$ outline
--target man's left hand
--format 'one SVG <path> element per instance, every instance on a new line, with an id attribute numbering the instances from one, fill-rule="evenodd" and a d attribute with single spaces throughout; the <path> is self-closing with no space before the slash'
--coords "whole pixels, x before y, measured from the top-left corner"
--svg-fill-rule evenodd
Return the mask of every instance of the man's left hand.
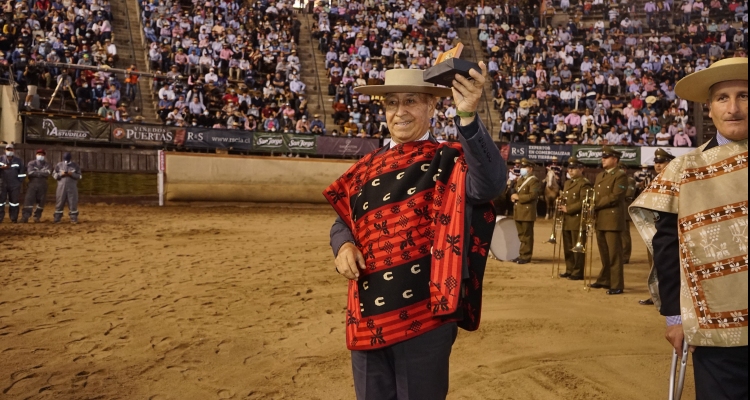
<path id="1" fill-rule="evenodd" d="M 470 80 L 463 76 L 456 73 L 452 86 L 453 98 L 455 102 L 457 111 L 466 112 L 476 112 L 479 101 L 482 95 L 484 85 L 486 80 L 487 72 L 487 68 L 484 62 L 479 62 L 479 66 L 482 71 L 481 74 L 474 69 L 470 69 L 469 73 L 472 79 Z"/>

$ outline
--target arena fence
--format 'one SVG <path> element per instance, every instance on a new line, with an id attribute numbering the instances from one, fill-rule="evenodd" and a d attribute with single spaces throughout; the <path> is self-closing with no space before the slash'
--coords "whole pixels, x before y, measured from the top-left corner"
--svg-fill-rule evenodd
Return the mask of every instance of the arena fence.
<path id="1" fill-rule="evenodd" d="M 44 115 L 24 115 L 24 141 L 59 143 L 63 142 L 81 145 L 103 143 L 149 148 L 209 150 L 230 150 L 244 152 L 267 153 L 288 153 L 338 157 L 362 156 L 380 147 L 380 139 L 372 138 L 340 137 L 268 132 L 251 132 L 240 130 L 234 130 L 123 123 L 104 121 L 97 119 L 76 118 Z"/>

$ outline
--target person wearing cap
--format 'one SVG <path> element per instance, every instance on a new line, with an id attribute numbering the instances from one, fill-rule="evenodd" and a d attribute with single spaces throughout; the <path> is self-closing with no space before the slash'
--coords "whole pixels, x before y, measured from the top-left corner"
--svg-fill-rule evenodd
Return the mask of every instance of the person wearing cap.
<path id="1" fill-rule="evenodd" d="M 44 149 L 37 149 L 35 159 L 29 162 L 26 169 L 29 179 L 29 183 L 27 187 L 21 221 L 23 223 L 27 223 L 29 218 L 34 214 L 34 222 L 39 223 L 46 201 L 46 196 L 48 188 L 47 178 L 51 175 L 51 166 L 46 160 L 46 153 Z"/>
<path id="2" fill-rule="evenodd" d="M 72 156 L 70 152 L 63 153 L 63 160 L 55 166 L 52 176 L 57 181 L 56 198 L 56 202 L 53 223 L 60 223 L 65 205 L 68 205 L 70 219 L 73 224 L 78 223 L 78 191 L 77 186 L 78 182 L 82 177 L 81 170 L 77 163 L 72 161 Z"/>
<path id="3" fill-rule="evenodd" d="M 624 228 L 625 220 L 623 204 L 628 185 L 627 174 L 617 166 L 623 154 L 609 146 L 603 146 L 602 151 L 602 161 L 603 171 L 597 175 L 594 186 L 595 196 L 595 220 L 596 236 L 602 267 L 597 279 L 589 286 L 597 289 L 606 288 L 609 295 L 618 295 L 624 293 L 624 281 L 622 251 L 622 232 Z"/>
<path id="4" fill-rule="evenodd" d="M 541 183 L 534 173 L 535 164 L 524 157 L 521 161 L 520 177 L 516 182 L 514 193 L 511 196 L 511 200 L 514 204 L 514 219 L 518 234 L 521 244 L 519 257 L 511 261 L 519 264 L 526 264 L 530 262 L 533 254 L 534 234 L 534 224 L 537 217 L 537 207 L 538 199 L 542 191 Z"/>
<path id="5" fill-rule="evenodd" d="M 22 159 L 15 155 L 13 143 L 5 144 L 5 154 L 0 155 L 0 222 L 2 222 L 5 216 L 5 205 L 7 201 L 9 210 L 9 214 L 11 222 L 16 223 L 18 218 L 20 203 L 20 194 L 22 185 L 26 175 L 25 165 Z"/>
<path id="6" fill-rule="evenodd" d="M 654 170 L 657 176 L 662 173 L 662 172 L 671 161 L 676 157 L 662 148 L 658 148 L 655 152 L 654 157 Z M 650 272 L 648 280 L 649 286 L 654 283 L 658 282 L 657 274 L 653 260 L 652 248 L 647 246 L 648 261 L 650 268 Z M 647 299 L 639 300 L 639 304 L 644 305 L 654 305 L 654 300 L 650 297 Z M 645 188 L 649 187 L 653 177 Z"/>
<path id="7" fill-rule="evenodd" d="M 331 246 L 334 251 L 336 271 L 349 280 L 346 332 L 347 346 L 351 352 L 355 394 L 358 399 L 422 398 L 427 399 L 444 399 L 448 392 L 450 352 L 459 328 L 475 330 L 479 321 L 481 278 L 486 260 L 486 250 L 495 222 L 491 201 L 501 193 L 505 184 L 505 163 L 486 128 L 476 113 L 486 77 L 486 64 L 479 62 L 481 72 L 470 70 L 471 80 L 457 74 L 450 89 L 424 82 L 422 69 L 392 69 L 385 72 L 385 84 L 358 86 L 353 90 L 373 96 L 383 96 L 390 143 L 364 157 L 323 192 L 339 216 L 331 229 Z M 460 144 L 453 142 L 438 143 L 430 134 L 430 119 L 434 114 L 437 97 L 452 97 L 456 105 Z M 470 235 L 482 249 L 473 253 L 468 245 Z M 459 298 L 463 307 L 462 316 L 458 316 Z"/>
<path id="8" fill-rule="evenodd" d="M 679 98 L 692 102 L 706 103 L 717 133 L 709 142 L 671 161 L 651 185 L 630 207 L 630 212 L 643 239 L 653 250 L 657 280 L 648 282 L 653 301 L 667 321 L 666 337 L 678 354 L 682 354 L 683 338 L 693 352 L 696 399 L 748 399 L 747 373 L 748 369 L 747 264 L 747 224 L 748 178 L 747 167 L 748 145 L 748 58 L 730 58 L 716 62 L 706 69 L 688 75 L 677 83 L 675 90 Z"/>
<path id="9" fill-rule="evenodd" d="M 583 176 L 584 166 L 575 156 L 568 158 L 568 178 L 565 183 L 561 195 L 563 204 L 558 211 L 564 213 L 562 230 L 563 240 L 564 256 L 566 267 L 565 272 L 559 275 L 562 278 L 567 278 L 571 280 L 583 280 L 584 274 L 585 254 L 571 251 L 579 238 L 586 238 L 586 231 L 580 232 L 581 224 L 583 200 L 592 188 L 591 182 Z"/>

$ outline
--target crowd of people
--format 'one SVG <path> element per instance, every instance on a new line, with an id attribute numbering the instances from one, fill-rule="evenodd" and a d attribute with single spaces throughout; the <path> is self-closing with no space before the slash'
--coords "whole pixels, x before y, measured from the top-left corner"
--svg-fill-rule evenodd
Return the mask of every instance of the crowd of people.
<path id="1" fill-rule="evenodd" d="M 303 71 L 297 52 L 301 26 L 290 1 L 259 0 L 247 3 L 241 0 L 194 2 L 191 7 L 171 0 L 153 0 L 139 3 L 149 72 L 156 74 L 152 88 L 157 115 L 163 124 L 261 131 L 383 137 L 389 135 L 381 99 L 353 92 L 356 86 L 382 83 L 386 68 L 425 69 L 432 66 L 440 53 L 457 45 L 459 27 L 475 27 L 482 48 L 478 57 L 487 59 L 493 106 L 500 116 L 492 136 L 502 141 L 532 143 L 696 146 L 699 141 L 690 103 L 675 97 L 674 83 L 687 74 L 703 69 L 727 55 L 747 56 L 747 0 L 703 0 L 633 2 L 549 0 L 543 3 L 527 0 L 511 0 L 455 7 L 437 1 L 369 0 L 363 2 L 314 0 L 305 6 L 314 20 L 312 35 L 325 62 L 328 95 L 333 97 L 330 117 L 339 127 L 327 133 L 322 116 L 308 113 L 307 89 L 300 76 Z M 128 73 L 120 76 L 104 71 L 43 66 L 39 62 L 59 62 L 87 66 L 118 66 L 117 48 L 112 41 L 112 15 L 109 0 L 35 0 L 3 3 L 0 25 L 0 62 L 13 68 L 0 68 L 0 73 L 16 80 L 29 94 L 23 106 L 40 106 L 33 102 L 37 87 L 58 88 L 60 96 L 75 97 L 80 110 L 118 121 L 130 121 L 128 104 L 137 95 L 139 75 Z M 456 139 L 455 106 L 450 98 L 442 98 L 431 121 L 433 134 L 439 139 Z M 551 26 L 555 13 L 567 13 L 568 23 Z M 137 72 L 135 64 L 127 70 Z"/>
<path id="2" fill-rule="evenodd" d="M 545 10 L 515 24 L 514 17 L 520 12 L 510 3 L 470 7 L 455 11 L 462 24 L 477 27 L 477 36 L 487 57 L 492 84 L 493 107 L 500 112 L 502 122 L 496 137 L 503 141 L 531 143 L 656 146 L 696 146 L 699 142 L 690 104 L 675 95 L 674 84 L 687 74 L 707 68 L 713 63 L 730 55 L 747 57 L 747 2 L 739 4 L 737 0 L 714 0 L 704 5 L 702 1 L 686 0 L 678 5 L 672 0 L 658 2 L 647 0 L 640 4 L 633 2 L 559 0 L 543 3 Z M 552 27 L 551 18 L 557 11 L 568 13 L 568 22 Z M 676 18 L 671 9 L 681 8 L 685 12 Z M 645 14 L 645 22 L 638 19 L 637 14 Z M 584 25 L 584 20 L 590 22 L 595 19 L 593 26 Z"/>
<path id="3" fill-rule="evenodd" d="M 247 3 L 240 0 L 233 1 L 205 2 L 194 1 L 191 10 L 166 1 L 141 3 L 143 33 L 148 45 L 149 70 L 164 77 L 153 80 L 153 91 L 158 95 L 157 114 L 165 124 L 183 126 L 196 126 L 256 131 L 323 134 L 325 127 L 319 115 L 309 115 L 306 86 L 300 79 L 302 70 L 297 52 L 301 23 L 294 15 L 293 3 L 289 1 L 256 1 Z"/>
<path id="4" fill-rule="evenodd" d="M 75 97 L 81 112 L 97 112 L 104 118 L 127 117 L 126 113 L 128 96 L 123 93 L 124 84 L 112 73 L 84 67 L 116 67 L 119 60 L 117 46 L 113 43 L 112 30 L 113 16 L 109 0 L 37 0 L 16 2 L 8 0 L 2 3 L 2 13 L 0 17 L 0 78 L 13 79 L 19 86 L 19 91 L 28 93 L 21 106 L 28 108 L 40 108 L 38 93 L 40 88 L 53 90 L 59 88 L 58 93 L 63 102 Z M 71 64 L 82 68 L 73 68 L 44 65 L 47 63 Z"/>

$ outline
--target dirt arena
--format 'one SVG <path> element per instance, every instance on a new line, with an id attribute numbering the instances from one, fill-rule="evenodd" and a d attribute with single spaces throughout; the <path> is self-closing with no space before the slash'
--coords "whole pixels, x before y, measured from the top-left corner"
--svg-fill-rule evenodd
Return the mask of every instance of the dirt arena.
<path id="1" fill-rule="evenodd" d="M 259 399 L 354 399 L 354 393 L 344 335 L 345 280 L 335 273 L 327 235 L 335 214 L 327 207 L 157 207 L 88 205 L 81 207 L 81 225 L 52 225 L 47 211 L 42 225 L 0 225 L 0 399 L 141 399 L 154 400 Z M 486 276 L 482 324 L 478 332 L 460 332 L 451 359 L 450 399 L 666 399 L 671 351 L 663 337 L 664 322 L 653 307 L 640 306 L 636 300 L 647 297 L 645 247 L 633 230 L 634 255 L 626 270 L 626 295 L 609 297 L 602 290 L 583 291 L 582 283 L 550 278 L 552 245 L 540 243 L 550 235 L 550 221 L 537 222 L 534 263 L 522 266 L 490 259 Z M 694 398 L 692 371 L 689 367 L 684 398 Z"/>

